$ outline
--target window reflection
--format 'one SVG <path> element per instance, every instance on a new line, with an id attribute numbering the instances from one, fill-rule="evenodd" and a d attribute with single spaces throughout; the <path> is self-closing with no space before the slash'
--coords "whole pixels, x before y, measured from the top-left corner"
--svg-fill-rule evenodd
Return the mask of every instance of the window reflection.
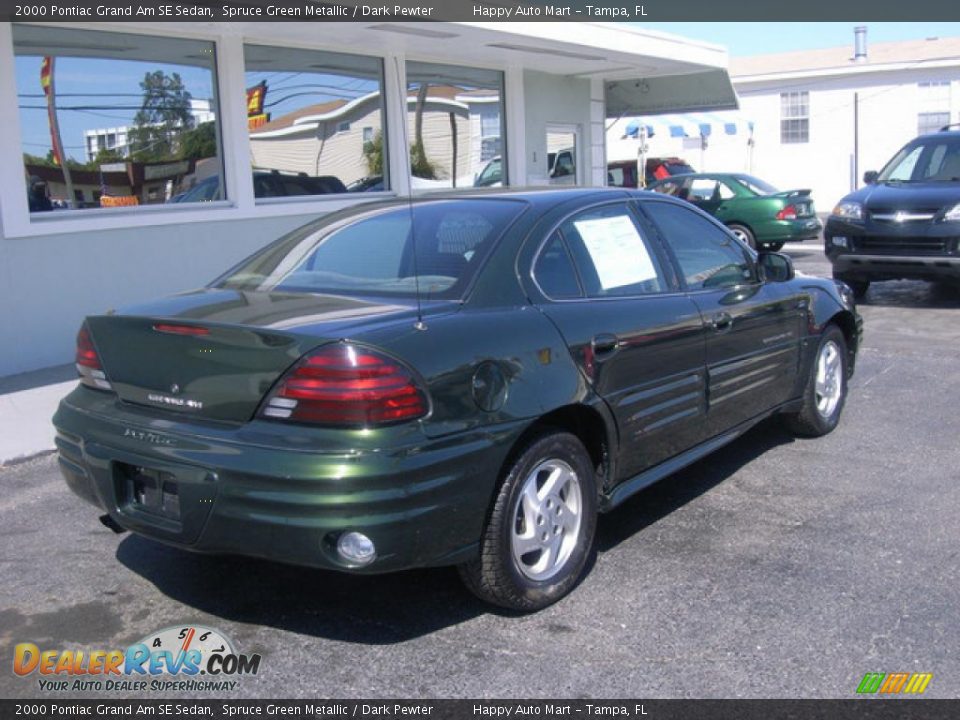
<path id="1" fill-rule="evenodd" d="M 352 192 L 386 190 L 383 134 L 382 65 L 380 59 L 354 55 L 253 45 L 245 45 L 245 57 L 251 160 L 255 197 L 262 198 L 320 195 Z"/>

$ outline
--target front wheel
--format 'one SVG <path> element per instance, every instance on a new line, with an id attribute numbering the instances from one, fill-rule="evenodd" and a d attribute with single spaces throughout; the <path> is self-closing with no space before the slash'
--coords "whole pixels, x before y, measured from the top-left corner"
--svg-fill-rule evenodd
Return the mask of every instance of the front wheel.
<path id="1" fill-rule="evenodd" d="M 834 324 L 826 327 L 821 335 L 816 356 L 812 364 L 803 395 L 803 404 L 800 411 L 785 416 L 788 425 L 792 431 L 798 435 L 809 437 L 816 437 L 828 434 L 837 426 L 847 396 L 847 350 L 846 341 L 842 331 Z"/>
<path id="2" fill-rule="evenodd" d="M 552 432 L 532 440 L 510 466 L 497 494 L 481 540 L 479 557 L 459 567 L 462 579 L 473 593 L 487 602 L 514 610 L 535 611 L 552 604 L 568 593 L 581 577 L 591 552 L 596 521 L 596 494 L 595 473 L 588 453 L 578 438 L 566 432 Z"/>
<path id="3" fill-rule="evenodd" d="M 753 249 L 757 248 L 755 237 L 751 230 L 747 227 L 739 224 L 735 223 L 728 225 L 729 230 L 739 239 Z"/>

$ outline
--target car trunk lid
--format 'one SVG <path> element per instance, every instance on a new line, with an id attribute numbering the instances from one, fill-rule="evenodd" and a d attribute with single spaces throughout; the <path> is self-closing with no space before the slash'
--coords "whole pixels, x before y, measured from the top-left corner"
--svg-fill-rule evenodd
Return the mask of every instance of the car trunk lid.
<path id="1" fill-rule="evenodd" d="M 785 205 L 792 205 L 796 210 L 796 214 L 798 218 L 808 218 L 816 215 L 810 189 L 795 189 L 771 194 L 767 197 L 776 198 L 783 198 Z"/>
<path id="2" fill-rule="evenodd" d="M 409 317 L 412 328 L 417 306 L 405 302 L 387 304 L 329 295 L 246 293 L 223 290 L 211 290 L 175 297 L 117 315 L 91 316 L 86 321 L 108 380 L 121 399 L 130 403 L 206 419 L 238 423 L 249 421 L 270 389 L 287 369 L 307 352 L 323 344 L 357 336 L 365 330 Z M 436 312 L 439 308 L 433 305 L 426 310 Z"/>

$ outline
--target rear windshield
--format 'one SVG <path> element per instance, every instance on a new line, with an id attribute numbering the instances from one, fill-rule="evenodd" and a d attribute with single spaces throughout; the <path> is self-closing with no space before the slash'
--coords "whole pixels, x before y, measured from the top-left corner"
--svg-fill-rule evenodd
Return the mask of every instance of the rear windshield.
<path id="1" fill-rule="evenodd" d="M 736 175 L 736 180 L 753 192 L 758 195 L 769 195 L 776 194 L 780 191 L 776 187 L 760 179 L 750 175 Z"/>
<path id="2" fill-rule="evenodd" d="M 420 295 L 438 299 L 460 299 L 505 228 L 525 209 L 525 204 L 517 201 L 475 198 L 467 200 L 434 200 L 362 211 L 332 220 L 322 220 L 296 230 L 253 256 L 215 283 L 213 287 L 253 291 L 299 292 L 415 297 L 419 289 Z"/>
<path id="3" fill-rule="evenodd" d="M 931 137 L 912 143 L 900 150 L 881 172 L 878 178 L 879 183 L 911 183 L 956 182 L 960 181 L 960 137 L 946 135 L 942 137 Z"/>

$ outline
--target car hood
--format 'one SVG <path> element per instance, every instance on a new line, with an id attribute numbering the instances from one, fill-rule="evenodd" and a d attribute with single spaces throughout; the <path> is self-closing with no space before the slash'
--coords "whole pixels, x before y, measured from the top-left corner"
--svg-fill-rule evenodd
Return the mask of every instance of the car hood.
<path id="1" fill-rule="evenodd" d="M 932 183 L 876 184 L 867 186 L 845 197 L 844 199 L 863 203 L 868 210 L 901 210 L 910 211 L 919 210 L 936 211 L 960 203 L 960 183 L 948 182 Z"/>

